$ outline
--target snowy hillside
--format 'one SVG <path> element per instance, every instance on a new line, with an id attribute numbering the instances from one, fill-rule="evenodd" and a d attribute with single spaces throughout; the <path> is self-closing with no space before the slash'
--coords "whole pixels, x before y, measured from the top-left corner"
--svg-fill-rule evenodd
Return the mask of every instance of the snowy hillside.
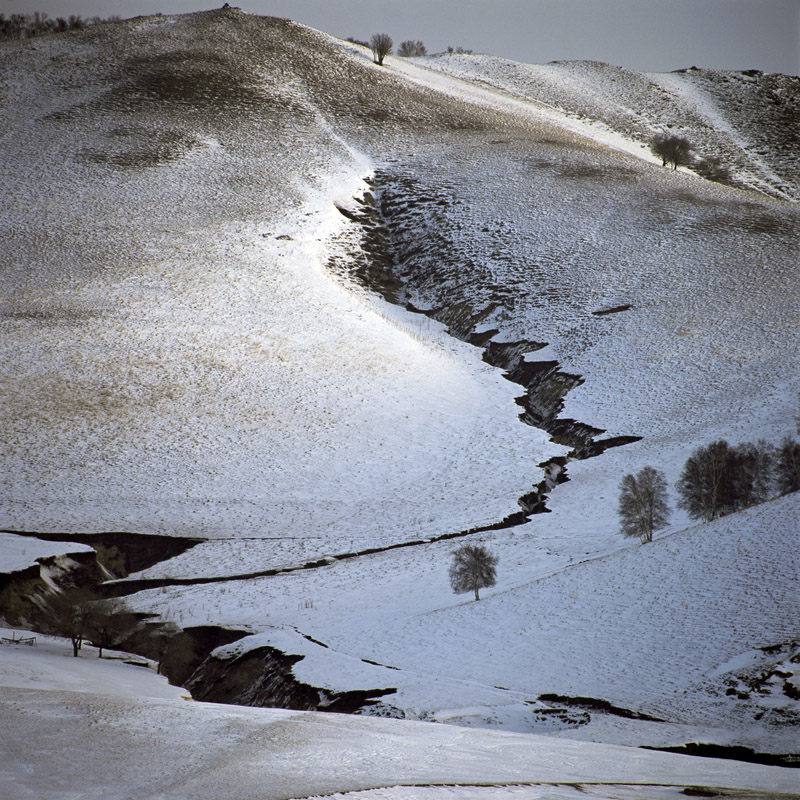
<path id="1" fill-rule="evenodd" d="M 489 85 L 511 95 L 567 114 L 573 119 L 628 140 L 628 146 L 649 141 L 655 133 L 667 132 L 687 137 L 701 156 L 716 156 L 733 169 L 735 179 L 774 196 L 800 200 L 800 171 L 797 156 L 800 145 L 800 78 L 749 70 L 734 72 L 690 68 L 666 74 L 642 73 L 599 62 L 578 61 L 531 65 L 485 55 L 445 55 L 425 59 L 426 66 L 447 74 Z"/>
<path id="2" fill-rule="evenodd" d="M 672 488 L 692 450 L 715 439 L 777 442 L 795 432 L 800 362 L 800 183 L 795 78 L 695 70 L 650 76 L 589 62 L 520 65 L 483 55 L 373 61 L 367 50 L 290 22 L 228 9 L 175 17 L 148 17 L 0 45 L 0 186 L 6 199 L 0 219 L 0 415 L 0 529 L 63 532 L 63 546 L 4 533 L 0 543 L 0 592 L 39 557 L 82 549 L 70 535 L 125 530 L 152 535 L 151 556 L 165 537 L 195 537 L 180 556 L 116 571 L 99 590 L 183 629 L 237 631 L 184 679 L 198 698 L 325 708 L 349 692 L 373 693 L 361 712 L 402 717 L 422 742 L 473 734 L 421 733 L 411 719 L 629 745 L 672 746 L 697 741 L 787 755 L 798 752 L 798 493 L 704 525 L 672 506 L 670 525 L 648 546 L 633 545 L 618 532 L 619 478 L 648 464 L 664 471 Z M 662 168 L 645 146 L 654 131 L 674 129 L 731 166 L 736 186 Z M 498 583 L 477 603 L 449 590 L 451 551 L 462 541 L 483 543 L 499 556 Z M 266 717 L 188 705 L 162 710 L 171 719 L 246 720 L 247 739 Z M 343 723 L 389 736 L 391 720 Z M 275 675 L 304 701 L 274 694 Z M 339 784 L 314 784 L 308 791 L 345 791 Z M 407 780 L 448 782 L 427 772 Z"/>

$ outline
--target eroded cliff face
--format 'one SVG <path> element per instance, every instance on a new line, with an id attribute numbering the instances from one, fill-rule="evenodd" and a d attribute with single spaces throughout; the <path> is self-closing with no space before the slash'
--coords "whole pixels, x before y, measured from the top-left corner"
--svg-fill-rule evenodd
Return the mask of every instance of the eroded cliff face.
<path id="1" fill-rule="evenodd" d="M 378 698 L 396 692 L 394 688 L 336 692 L 308 685 L 298 680 L 291 669 L 303 656 L 289 655 L 269 646 L 263 646 L 235 655 L 209 655 L 185 683 L 195 700 L 253 706 L 275 707 L 299 710 L 320 710 L 343 713 L 355 713 Z"/>

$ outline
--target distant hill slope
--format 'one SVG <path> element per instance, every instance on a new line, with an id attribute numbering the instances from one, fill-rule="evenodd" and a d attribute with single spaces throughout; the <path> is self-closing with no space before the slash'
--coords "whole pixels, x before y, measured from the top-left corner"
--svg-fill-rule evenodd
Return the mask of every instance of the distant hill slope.
<path id="1" fill-rule="evenodd" d="M 180 17 L 143 18 L 1 46 L 0 62 L 5 90 L 2 105 L 3 270 L 0 277 L 3 336 L 3 525 L 56 529 L 117 529 L 318 536 L 321 551 L 343 525 L 355 536 L 411 537 L 493 521 L 516 509 L 516 498 L 540 477 L 535 464 L 557 451 L 532 430 L 520 433 L 512 413 L 496 415 L 497 402 L 513 411 L 513 389 L 471 353 L 469 365 L 442 341 L 422 342 L 413 323 L 398 322 L 323 275 L 328 237 L 347 225 L 332 201 L 362 191 L 373 163 L 355 148 L 392 130 L 401 138 L 413 132 L 487 128 L 495 117 L 481 108 L 443 99 L 382 70 L 326 36 L 290 22 L 227 10 Z M 471 488 L 507 457 L 506 465 L 477 497 Z"/>
<path id="2" fill-rule="evenodd" d="M 445 73 L 497 87 L 515 96 L 560 109 L 578 119 L 598 122 L 635 142 L 648 143 L 657 132 L 687 137 L 700 157 L 715 156 L 731 168 L 735 181 L 777 197 L 800 200 L 800 78 L 751 70 L 737 72 L 691 68 L 663 74 L 643 73 L 593 61 L 554 62 L 543 65 L 530 65 L 486 55 L 445 55 L 425 59 L 426 66 Z"/>

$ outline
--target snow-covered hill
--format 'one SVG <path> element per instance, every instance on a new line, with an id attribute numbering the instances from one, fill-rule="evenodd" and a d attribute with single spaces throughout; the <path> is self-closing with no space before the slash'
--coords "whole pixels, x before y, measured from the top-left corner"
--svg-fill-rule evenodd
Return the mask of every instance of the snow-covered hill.
<path id="1" fill-rule="evenodd" d="M 119 530 L 207 539 L 183 554 L 108 586 L 137 608 L 183 624 L 245 626 L 254 634 L 214 654 L 224 664 L 264 647 L 304 657 L 290 671 L 322 692 L 393 687 L 374 712 L 629 744 L 679 744 L 697 738 L 779 752 L 794 750 L 798 705 L 772 674 L 761 694 L 741 690 L 742 670 L 778 671 L 796 685 L 798 497 L 784 497 L 705 527 L 674 510 L 671 526 L 652 546 L 632 546 L 617 532 L 616 501 L 620 476 L 649 464 L 665 471 L 672 486 L 692 449 L 717 438 L 778 441 L 793 431 L 798 397 L 800 258 L 796 122 L 797 78 L 697 71 L 655 77 L 586 62 L 529 67 L 483 56 L 392 59 L 379 69 L 365 50 L 296 24 L 228 9 L 176 17 L 149 17 L 0 46 L 0 184 L 4 195 L 0 284 L 1 528 L 73 532 Z M 519 419 L 521 386 L 504 379 L 496 355 L 524 355 L 521 372 L 547 361 L 566 388 L 559 440 Z M 500 557 L 497 586 L 477 604 L 451 594 L 446 576 L 453 541 L 435 539 L 476 529 L 469 540 L 486 542 Z M 673 129 L 732 166 L 738 187 L 660 168 L 646 149 L 652 131 Z M 574 445 L 566 428 L 633 442 L 566 465 L 568 482 L 546 487 L 549 513 L 520 518 L 518 503 Z M 597 697 L 666 722 L 609 715 L 536 698 L 553 694 Z M 562 394 L 554 382 L 536 397 L 556 414 Z M 35 557 L 9 536 L 15 556 L 6 572 Z"/>

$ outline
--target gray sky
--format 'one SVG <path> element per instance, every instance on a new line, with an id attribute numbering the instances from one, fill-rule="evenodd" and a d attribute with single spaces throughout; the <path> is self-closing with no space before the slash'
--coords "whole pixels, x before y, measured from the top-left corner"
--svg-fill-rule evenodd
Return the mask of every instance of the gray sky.
<path id="1" fill-rule="evenodd" d="M 405 39 L 423 39 L 430 53 L 458 46 L 535 64 L 560 59 L 594 59 L 645 71 L 665 71 L 692 66 L 731 69 L 754 69 L 800 75 L 800 0 L 228 0 L 248 12 L 288 17 L 337 36 L 367 39 L 374 32 L 386 32 L 398 43 Z M 78 14 L 85 17 L 117 14 L 124 17 L 156 13 L 181 13 L 220 7 L 224 0 L 0 0 L 0 13 L 43 11 L 51 17 Z"/>

